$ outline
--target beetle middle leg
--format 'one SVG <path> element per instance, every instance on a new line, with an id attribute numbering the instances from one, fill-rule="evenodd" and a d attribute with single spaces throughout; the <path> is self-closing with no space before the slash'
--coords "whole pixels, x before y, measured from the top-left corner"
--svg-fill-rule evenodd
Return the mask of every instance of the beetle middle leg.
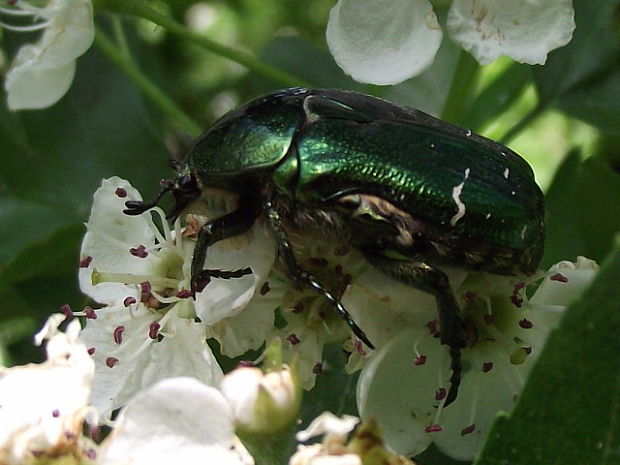
<path id="1" fill-rule="evenodd" d="M 305 285 L 311 287 L 325 298 L 335 309 L 338 314 L 346 323 L 354 334 L 369 348 L 374 349 L 374 345 L 370 342 L 363 330 L 358 326 L 348 312 L 335 296 L 331 293 L 310 273 L 299 267 L 288 239 L 288 235 L 284 229 L 279 215 L 270 201 L 265 203 L 264 208 L 277 241 L 280 254 L 294 282 L 300 287 Z"/>
<path id="2" fill-rule="evenodd" d="M 253 202 L 244 202 L 240 199 L 240 207 L 236 210 L 206 223 L 199 230 L 196 244 L 193 255 L 191 267 L 191 288 L 192 292 L 199 292 L 206 282 L 212 277 L 227 279 L 240 277 L 252 272 L 249 268 L 228 271 L 222 270 L 203 270 L 204 265 L 208 248 L 215 243 L 221 240 L 242 234 L 251 228 L 260 213 L 260 208 Z"/>
<path id="3" fill-rule="evenodd" d="M 423 291 L 432 294 L 436 298 L 440 327 L 440 339 L 441 343 L 449 346 L 450 352 L 452 374 L 450 380 L 451 385 L 444 406 L 447 406 L 455 400 L 461 380 L 461 349 L 467 345 L 464 323 L 460 315 L 460 310 L 449 283 L 447 275 L 439 269 L 423 261 L 407 261 L 391 259 L 373 252 L 365 252 L 366 257 L 372 265 L 398 281 L 403 282 Z"/>

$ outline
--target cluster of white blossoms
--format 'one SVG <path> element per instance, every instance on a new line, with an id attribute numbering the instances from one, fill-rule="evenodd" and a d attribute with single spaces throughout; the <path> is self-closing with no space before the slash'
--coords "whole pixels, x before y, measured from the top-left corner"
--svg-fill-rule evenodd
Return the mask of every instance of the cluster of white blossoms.
<path id="1" fill-rule="evenodd" d="M 9 22 L 5 19 L 0 22 L 0 28 L 19 32 L 44 31 L 37 43 L 23 45 L 16 54 L 5 77 L 5 85 L 8 107 L 13 110 L 24 109 L 39 109 L 47 107 L 58 101 L 68 90 L 73 80 L 76 65 L 75 60 L 89 49 L 93 41 L 95 33 L 91 0 L 50 0 L 43 6 L 38 6 L 40 2 L 21 0 L 7 2 L 10 7 L 0 7 L 0 18 L 10 18 Z M 24 19 L 28 20 L 32 24 L 24 23 Z"/>
<path id="2" fill-rule="evenodd" d="M 442 41 L 443 33 L 430 0 L 339 0 L 330 13 L 326 36 L 330 51 L 341 68 L 357 81 L 383 85 L 396 84 L 421 73 L 431 65 Z M 461 47 L 472 54 L 480 64 L 488 64 L 504 54 L 521 63 L 544 64 L 550 51 L 567 44 L 571 39 L 575 27 L 572 0 L 453 0 L 447 16 L 447 28 L 452 40 Z"/>
<path id="3" fill-rule="evenodd" d="M 433 441 L 445 453 L 459 459 L 471 459 L 476 455 L 496 413 L 510 410 L 533 363 L 569 301 L 586 287 L 598 268 L 594 262 L 581 258 L 576 263 L 562 262 L 530 280 L 446 269 L 467 325 L 469 346 L 462 351 L 464 370 L 456 402 L 443 409 L 450 378 L 449 349 L 439 343 L 435 300 L 432 296 L 392 280 L 368 265 L 359 253 L 349 247 L 292 234 L 290 238 L 301 267 L 311 272 L 338 298 L 377 348 L 374 352 L 351 334 L 325 297 L 310 289 L 296 289 L 276 257 L 276 243 L 261 220 L 245 235 L 220 242 L 209 248 L 205 269 L 232 270 L 249 267 L 252 273 L 236 279 L 213 279 L 193 297 L 189 289 L 191 263 L 197 226 L 206 218 L 190 215 L 185 226 L 169 227 L 160 208 L 133 217 L 122 213 L 127 200 L 141 200 L 140 194 L 123 179 L 110 178 L 97 191 L 82 248 L 80 282 L 84 292 L 103 306 L 97 309 L 85 308 L 86 327 L 80 335 L 95 363 L 95 379 L 90 401 L 106 420 L 138 392 L 167 377 L 190 376 L 211 387 L 219 384 L 223 374 L 206 340 L 214 337 L 223 355 L 234 357 L 261 346 L 272 337 L 280 338 L 285 360 L 295 360 L 301 385 L 310 389 L 322 369 L 323 346 L 333 342 L 343 343 L 349 353 L 348 371 L 361 370 L 357 392 L 358 409 L 364 419 L 375 418 L 385 432 L 386 444 L 397 453 L 411 455 L 421 452 Z M 235 206 L 203 197 L 202 202 L 223 212 Z M 540 282 L 537 290 L 528 298 L 528 287 Z M 276 328 L 276 310 L 281 318 Z"/>

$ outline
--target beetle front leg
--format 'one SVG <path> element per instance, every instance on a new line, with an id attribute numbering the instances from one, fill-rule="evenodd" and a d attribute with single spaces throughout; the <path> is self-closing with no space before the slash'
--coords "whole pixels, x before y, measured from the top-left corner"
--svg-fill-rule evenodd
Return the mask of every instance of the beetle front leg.
<path id="1" fill-rule="evenodd" d="M 193 293 L 201 291 L 201 283 L 212 277 L 227 279 L 240 277 L 252 272 L 249 268 L 238 270 L 227 271 L 221 270 L 203 270 L 206 259 L 207 249 L 215 243 L 221 240 L 239 235 L 251 228 L 260 213 L 260 208 L 257 208 L 255 204 L 251 203 L 244 204 L 240 198 L 241 207 L 234 211 L 213 220 L 202 226 L 199 231 L 191 265 L 191 289 Z"/>
<path id="2" fill-rule="evenodd" d="M 375 348 L 364 332 L 355 322 L 348 312 L 335 296 L 326 289 L 324 285 L 317 280 L 312 274 L 300 268 L 295 257 L 286 232 L 283 227 L 280 217 L 270 201 L 265 203 L 264 208 L 278 244 L 280 255 L 297 287 L 307 286 L 311 287 L 325 298 L 334 308 L 340 317 L 344 320 L 351 330 L 365 345 L 371 349 Z"/>
<path id="3" fill-rule="evenodd" d="M 447 406 L 455 400 L 461 380 L 461 349 L 467 346 L 465 326 L 460 314 L 460 310 L 453 293 L 447 275 L 439 269 L 423 261 L 403 261 L 391 259 L 372 253 L 365 252 L 365 256 L 371 264 L 385 273 L 397 280 L 403 282 L 423 291 L 431 294 L 436 298 L 440 327 L 440 340 L 442 344 L 449 346 L 450 352 L 452 374 L 450 380 L 451 386 L 443 406 Z"/>

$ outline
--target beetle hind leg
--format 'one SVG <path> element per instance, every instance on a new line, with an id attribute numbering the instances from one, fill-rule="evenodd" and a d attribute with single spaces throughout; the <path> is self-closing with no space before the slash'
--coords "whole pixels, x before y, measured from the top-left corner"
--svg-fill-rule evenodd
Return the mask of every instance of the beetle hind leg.
<path id="1" fill-rule="evenodd" d="M 278 246 L 280 254 L 293 280 L 299 287 L 306 286 L 310 287 L 320 294 L 333 306 L 337 313 L 346 323 L 350 329 L 365 345 L 371 349 L 375 348 L 364 332 L 355 322 L 349 313 L 334 295 L 330 292 L 310 273 L 300 268 L 295 257 L 292 249 L 288 240 L 288 236 L 282 225 L 280 217 L 271 202 L 266 202 L 264 207 L 271 227 L 274 232 Z"/>
<path id="2" fill-rule="evenodd" d="M 457 395 L 461 379 L 462 366 L 461 361 L 461 349 L 467 346 L 466 333 L 464 323 L 460 315 L 460 310 L 449 283 L 447 275 L 439 269 L 423 261 L 406 261 L 391 259 L 375 253 L 366 252 L 365 255 L 371 264 L 388 275 L 397 280 L 435 296 L 437 304 L 440 327 L 440 339 L 441 343 L 448 346 L 451 360 L 451 368 L 450 389 L 443 406 L 447 406 L 454 401 Z"/>

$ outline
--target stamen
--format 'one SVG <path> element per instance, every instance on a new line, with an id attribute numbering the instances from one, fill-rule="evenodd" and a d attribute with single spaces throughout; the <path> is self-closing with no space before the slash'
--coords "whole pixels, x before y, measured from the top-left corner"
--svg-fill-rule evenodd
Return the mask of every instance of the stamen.
<path id="1" fill-rule="evenodd" d="M 93 259 L 93 257 L 92 256 L 88 256 L 79 261 L 79 267 L 81 268 L 88 268 Z"/>
<path id="2" fill-rule="evenodd" d="M 87 349 L 87 353 L 90 355 L 93 355 L 95 353 L 96 349 L 95 347 L 91 347 Z"/>
<path id="3" fill-rule="evenodd" d="M 126 198 L 128 194 L 127 195 L 127 191 L 123 188 L 120 187 L 115 190 L 115 195 L 119 197 L 120 198 Z"/>
<path id="4" fill-rule="evenodd" d="M 65 319 L 69 319 L 73 318 L 74 315 L 72 310 L 69 304 L 65 304 L 60 307 L 60 311 L 65 315 Z"/>
<path id="5" fill-rule="evenodd" d="M 101 272 L 94 270 L 91 277 L 91 284 L 96 285 L 105 282 L 109 282 L 141 285 L 146 282 L 150 282 L 157 287 L 166 288 L 177 288 L 178 280 L 161 276 L 135 274 L 127 273 L 105 272 Z"/>
<path id="6" fill-rule="evenodd" d="M 261 287 L 259 292 L 261 296 L 263 296 L 267 294 L 270 290 L 269 282 L 267 280 Z"/>
<path id="7" fill-rule="evenodd" d="M 438 388 L 435 394 L 435 400 L 440 401 L 444 399 L 446 397 L 447 393 L 446 389 L 442 387 L 440 388 Z"/>
<path id="8" fill-rule="evenodd" d="M 427 433 L 431 433 L 444 431 L 443 430 L 443 428 L 438 424 L 432 424 L 428 426 L 423 430 Z"/>
<path id="9" fill-rule="evenodd" d="M 287 340 L 293 345 L 299 344 L 301 342 L 297 335 L 293 333 L 292 333 L 287 336 L 286 337 Z"/>
<path id="10" fill-rule="evenodd" d="M 493 367 L 493 363 L 491 362 L 484 362 L 482 365 L 482 371 L 485 373 L 489 372 Z"/>
<path id="11" fill-rule="evenodd" d="M 123 304 L 125 307 L 129 307 L 131 305 L 136 303 L 138 301 L 132 296 L 128 296 L 123 300 Z"/>
<path id="12" fill-rule="evenodd" d="M 115 357 L 107 357 L 105 361 L 106 366 L 110 367 L 108 368 L 113 368 L 119 361 L 119 359 Z"/>
<path id="13" fill-rule="evenodd" d="M 16 9 L 4 8 L 0 7 L 0 13 L 3 13 L 8 15 L 19 16 L 31 16 L 35 14 L 34 12 L 25 11 L 20 9 Z M 10 4 L 12 3 L 6 2 Z"/>
<path id="14" fill-rule="evenodd" d="M 523 318 L 523 319 L 519 321 L 519 326 L 524 329 L 530 329 L 533 327 L 533 323 L 525 318 Z"/>
<path id="15" fill-rule="evenodd" d="M 153 321 L 149 326 L 149 338 L 155 340 L 153 339 L 158 339 L 160 334 L 159 332 L 161 327 L 160 323 L 156 321 Z"/>
<path id="16" fill-rule="evenodd" d="M 567 283 L 568 282 L 568 278 L 560 273 L 557 273 L 553 275 L 548 278 L 552 281 L 558 281 L 563 283 Z"/>
<path id="17" fill-rule="evenodd" d="M 316 363 L 313 367 L 312 369 L 312 373 L 316 375 L 322 374 L 323 370 L 323 366 L 322 363 Z"/>
<path id="18" fill-rule="evenodd" d="M 117 345 L 122 343 L 122 335 L 125 330 L 125 328 L 122 324 L 114 329 L 113 336 L 114 341 Z"/>
<path id="19" fill-rule="evenodd" d="M 473 423 L 461 430 L 461 436 L 464 436 L 471 433 L 475 430 L 475 423 Z"/>
<path id="20" fill-rule="evenodd" d="M 414 363 L 415 366 L 420 366 L 425 364 L 427 359 L 427 356 L 425 355 L 420 355 L 415 358 L 413 363 Z"/>
<path id="21" fill-rule="evenodd" d="M 0 27 L 9 30 L 17 32 L 30 32 L 44 29 L 50 25 L 52 21 L 47 21 L 40 23 L 34 24 L 30 26 L 14 26 L 0 21 Z"/>
<path id="22" fill-rule="evenodd" d="M 139 258 L 145 258 L 150 254 L 146 251 L 146 247 L 144 245 L 140 245 L 136 248 L 130 248 L 129 250 L 130 254 Z"/>

